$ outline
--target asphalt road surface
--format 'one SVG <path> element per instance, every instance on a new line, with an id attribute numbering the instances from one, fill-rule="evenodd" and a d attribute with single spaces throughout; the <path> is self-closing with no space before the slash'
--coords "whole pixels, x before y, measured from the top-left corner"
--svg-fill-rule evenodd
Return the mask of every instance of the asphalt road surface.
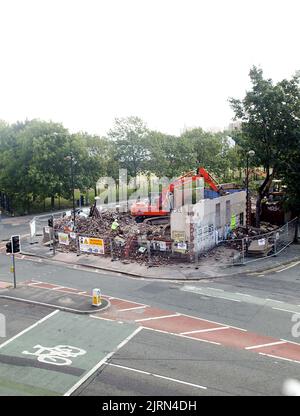
<path id="1" fill-rule="evenodd" d="M 5 300 L 0 300 L 0 312 L 7 316 L 7 336 L 3 342 L 29 328 L 27 332 L 0 349 L 0 362 L 9 384 L 1 379 L 0 390 L 2 394 L 30 394 L 115 395 L 276 395 L 281 394 L 283 382 L 289 378 L 300 379 L 299 340 L 292 331 L 294 324 L 291 319 L 300 309 L 299 292 L 300 264 L 293 264 L 258 275 L 257 274 L 203 281 L 195 283 L 172 283 L 129 278 L 117 274 L 86 270 L 38 260 L 17 259 L 17 280 L 39 285 L 43 282 L 51 283 L 53 291 L 57 285 L 91 293 L 92 288 L 99 287 L 104 295 L 110 298 L 113 306 L 109 314 L 94 317 L 86 316 L 77 319 L 75 332 L 83 335 L 76 338 L 68 328 L 72 327 L 74 320 L 69 322 L 64 312 L 58 312 L 31 330 L 30 327 L 54 311 Z M 50 364 L 40 363 L 34 354 L 24 357 L 23 350 L 33 353 L 35 344 L 53 348 L 59 332 L 65 332 L 65 339 L 57 339 L 57 343 L 72 345 L 87 352 L 76 359 L 67 371 L 53 371 Z M 9 270 L 9 256 L 0 254 L 0 281 L 11 281 Z M 22 366 L 27 370 L 31 367 L 32 372 L 23 382 L 19 383 Z M 40 378 L 38 371 L 45 373 L 45 386 L 36 386 L 34 381 Z M 107 333 L 112 345 L 101 344 Z"/>

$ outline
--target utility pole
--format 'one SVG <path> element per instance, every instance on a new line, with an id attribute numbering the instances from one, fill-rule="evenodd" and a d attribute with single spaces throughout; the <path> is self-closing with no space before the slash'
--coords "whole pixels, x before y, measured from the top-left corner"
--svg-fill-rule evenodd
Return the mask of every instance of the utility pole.
<path id="1" fill-rule="evenodd" d="M 75 213 L 75 197 L 74 180 L 74 174 L 73 159 L 73 155 L 72 153 L 70 157 L 71 163 L 71 173 L 72 191 L 73 209 L 73 215 L 74 231 L 75 231 L 76 214 Z"/>
<path id="2" fill-rule="evenodd" d="M 246 233 L 248 236 L 250 222 L 251 212 L 251 201 L 249 197 L 249 156 L 252 157 L 256 154 L 255 153 L 253 150 L 251 150 L 247 152 L 246 157 Z"/>

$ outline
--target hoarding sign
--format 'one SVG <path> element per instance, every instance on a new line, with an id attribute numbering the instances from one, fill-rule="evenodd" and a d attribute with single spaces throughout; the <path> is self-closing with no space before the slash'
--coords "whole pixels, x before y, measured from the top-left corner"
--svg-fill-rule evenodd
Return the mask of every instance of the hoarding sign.
<path id="1" fill-rule="evenodd" d="M 104 243 L 103 239 L 86 237 L 84 236 L 80 236 L 79 239 L 79 245 L 80 251 L 89 253 L 98 254 L 104 254 Z"/>
<path id="2" fill-rule="evenodd" d="M 65 233 L 58 233 L 58 240 L 59 244 L 64 245 L 69 245 L 70 241 L 69 240 L 69 235 Z"/>

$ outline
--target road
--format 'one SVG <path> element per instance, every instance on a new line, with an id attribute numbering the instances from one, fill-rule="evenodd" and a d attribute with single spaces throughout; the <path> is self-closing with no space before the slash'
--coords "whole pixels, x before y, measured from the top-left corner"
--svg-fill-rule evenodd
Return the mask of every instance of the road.
<path id="1" fill-rule="evenodd" d="M 50 290 L 75 290 L 89 294 L 94 287 L 99 287 L 104 295 L 111 299 L 112 307 L 107 313 L 81 317 L 59 311 L 54 314 L 52 309 L 0 299 L 0 310 L 7 318 L 7 333 L 0 346 L 0 370 L 7 377 L 0 377 L 0 394 L 98 395 L 102 396 L 123 395 L 129 396 L 142 395 L 280 395 L 284 381 L 289 378 L 300 380 L 299 338 L 292 331 L 293 326 L 292 317 L 300 311 L 299 291 L 300 277 L 300 263 L 296 262 L 259 274 L 243 275 L 189 283 L 153 281 L 128 277 L 118 274 L 69 266 L 32 258 L 18 259 L 16 265 L 18 282 L 25 281 L 30 285 L 45 286 Z M 74 346 L 87 352 L 73 359 L 72 366 L 53 370 L 53 364 L 39 362 L 33 354 L 35 344 L 51 348 L 61 344 Z M 2 252 L 0 256 L 0 282 L 10 282 L 9 257 Z M 24 356 L 23 351 L 29 351 L 32 355 Z M 41 371 L 44 381 L 41 386 Z"/>
<path id="2" fill-rule="evenodd" d="M 26 388 L 12 380 L 10 385 L 0 387 L 1 393 L 15 391 L 19 394 L 65 394 L 69 391 L 74 395 L 173 395 L 281 395 L 282 383 L 288 378 L 300 379 L 300 365 L 295 358 L 294 344 L 300 341 L 292 335 L 292 316 L 299 311 L 300 264 L 296 264 L 261 275 L 248 275 L 186 284 L 177 282 L 173 283 L 136 279 L 110 273 L 80 269 L 33 259 L 29 260 L 17 260 L 17 271 L 18 281 L 48 282 L 53 289 L 57 285 L 89 292 L 96 286 L 114 302 L 112 313 L 93 318 L 87 315 L 77 322 L 78 328 L 75 332 L 82 333 L 87 328 L 85 338 L 75 338 L 70 331 L 63 342 L 85 349 L 91 356 L 87 362 L 81 357 L 71 375 L 69 371 L 57 373 L 55 378 L 51 377 L 52 372 L 49 367 L 41 369 L 49 373 L 49 384 L 38 390 L 34 380 L 40 380 L 39 374 L 32 374 Z M 0 304 L 0 311 L 7 316 L 7 337 L 3 340 L 9 339 L 53 312 L 43 308 L 2 300 Z M 47 327 L 54 317 L 38 326 L 39 332 L 24 340 L 19 349 L 6 352 L 15 362 L 0 357 L 0 362 L 10 373 L 24 364 L 20 351 L 36 344 L 51 345 Z M 55 317 L 53 333 L 67 330 L 74 325 L 74 321 L 69 325 L 63 312 L 58 312 Z M 0 258 L 0 281 L 10 281 L 9 266 L 9 257 L 2 254 Z M 95 339 L 98 349 L 91 343 L 83 346 L 81 339 Z M 108 347 L 103 341 L 106 332 L 113 343 Z M 260 341 L 261 337 L 271 337 L 272 342 Z M 275 348 L 276 354 L 270 354 L 270 348 Z M 103 361 L 106 355 L 111 353 L 112 357 Z M 249 345 L 259 350 L 248 350 Z M 271 347 L 260 345 L 275 344 Z M 121 348 L 116 349 L 121 342 Z M 32 369 L 37 372 L 37 366 Z"/>

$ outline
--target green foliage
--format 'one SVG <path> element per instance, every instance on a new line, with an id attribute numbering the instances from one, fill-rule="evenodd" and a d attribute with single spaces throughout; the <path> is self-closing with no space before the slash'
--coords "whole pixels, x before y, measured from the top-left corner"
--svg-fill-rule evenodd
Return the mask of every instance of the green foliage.
<path id="1" fill-rule="evenodd" d="M 262 70 L 253 66 L 250 72 L 250 77 L 252 85 L 252 90 L 247 92 L 243 100 L 229 99 L 236 116 L 242 122 L 241 129 L 235 136 L 236 141 L 245 153 L 251 149 L 255 151 L 255 156 L 253 160 L 253 165 L 265 167 L 266 177 L 258 190 L 257 215 L 256 221 L 258 226 L 261 207 L 261 201 L 268 192 L 273 178 L 282 177 L 290 184 L 289 193 L 297 195 L 296 185 L 297 181 L 291 179 L 296 173 L 299 157 L 300 108 L 300 100 L 299 77 L 295 76 L 290 80 L 285 79 L 275 85 L 271 79 L 264 79 Z"/>
<path id="2" fill-rule="evenodd" d="M 129 176 L 135 177 L 140 173 L 144 171 L 145 163 L 148 158 L 148 152 L 145 146 L 145 139 L 148 133 L 148 130 L 144 122 L 139 117 L 129 117 L 127 118 L 117 118 L 115 119 L 113 128 L 108 132 L 108 137 L 111 141 L 111 146 L 113 158 L 118 160 L 120 167 L 127 169 Z"/>
<path id="3" fill-rule="evenodd" d="M 60 124 L 35 120 L 10 125 L 4 122 L 0 122 L 0 191 L 8 195 L 11 200 L 14 210 L 19 212 L 28 211 L 33 203 L 45 201 L 46 197 L 51 199 L 53 209 L 55 197 L 61 197 L 70 198 L 72 193 L 71 168 L 71 156 L 73 160 L 74 187 L 84 192 L 93 186 L 105 168 L 103 168 L 103 157 L 101 153 L 101 149 L 104 141 L 98 137 L 88 135 L 83 133 L 72 135 Z"/>

